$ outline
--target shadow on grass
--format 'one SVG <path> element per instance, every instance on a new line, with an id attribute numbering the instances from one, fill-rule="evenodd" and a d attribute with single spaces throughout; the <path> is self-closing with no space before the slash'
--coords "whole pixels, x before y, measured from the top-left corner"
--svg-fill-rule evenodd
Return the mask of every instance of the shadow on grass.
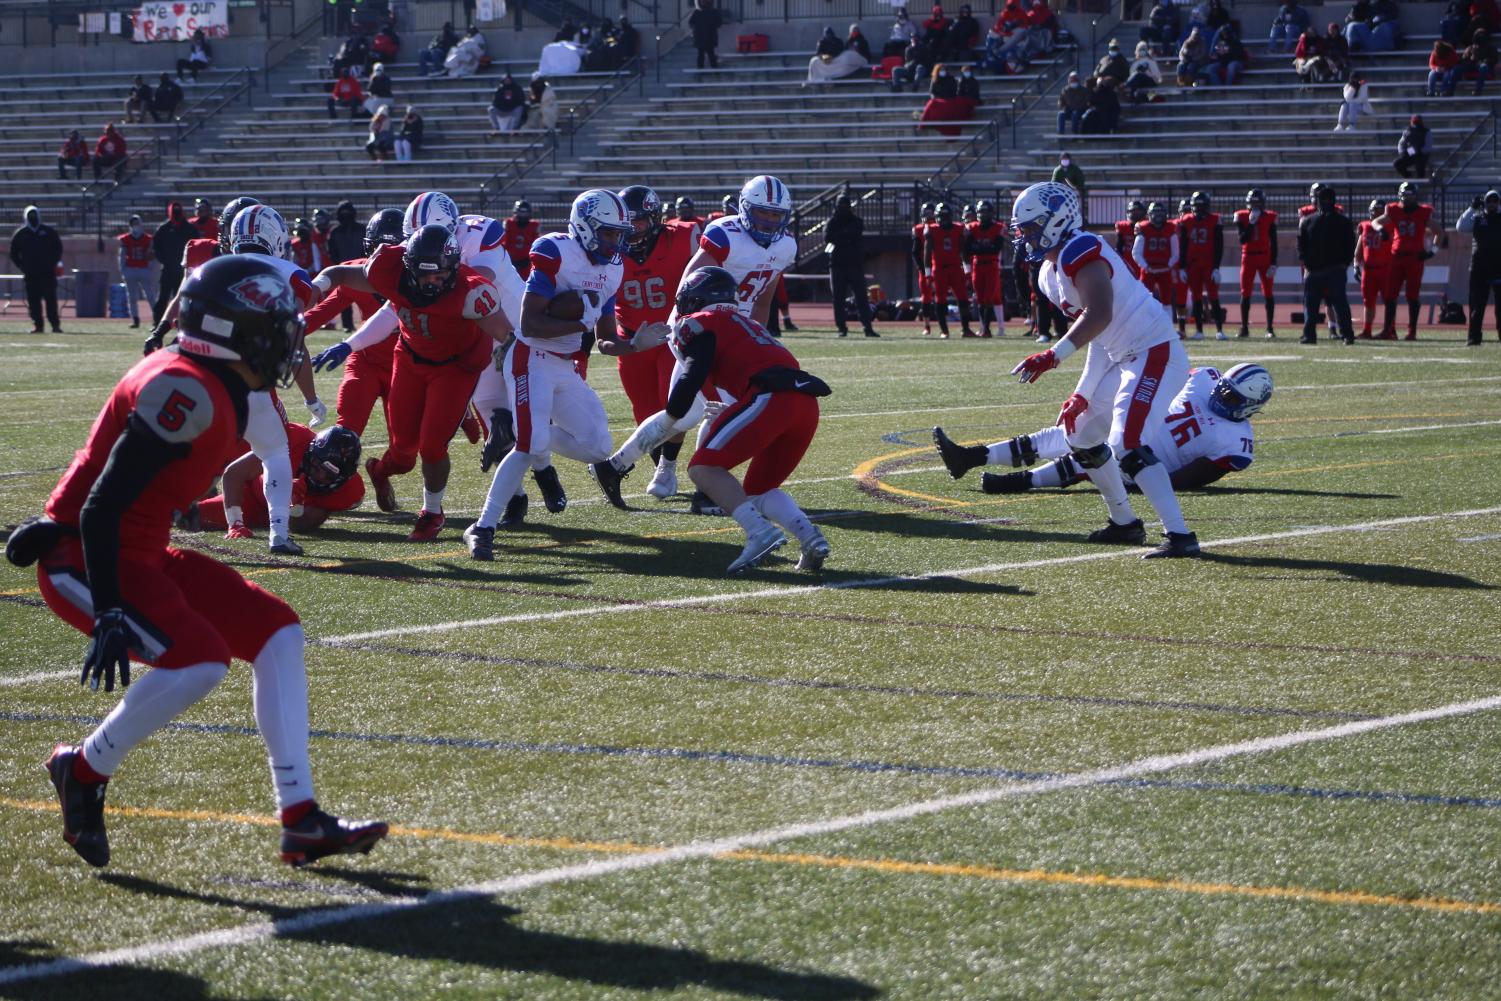
<path id="1" fill-rule="evenodd" d="M 1201 555 L 1202 560 L 1238 567 L 1279 570 L 1315 574 L 1334 574 L 1351 581 L 1413 587 L 1470 590 L 1493 590 L 1497 587 L 1459 574 L 1398 565 L 1257 555 L 1234 555 L 1205 550 Z"/>
<path id="2" fill-rule="evenodd" d="M 195 1001 L 211 998 L 222 999 L 227 996 L 217 990 L 211 993 L 209 985 L 197 976 L 164 969 L 128 966 L 111 966 L 91 969 L 0 985 L 0 998 L 24 999 L 28 1001 L 78 1001 L 83 997 L 114 1001 Z M 0 975 L 13 966 L 46 963 L 65 958 L 54 953 L 48 943 L 25 940 L 0 940 Z M 257 999 L 246 997 L 241 1001 L 276 1001 L 271 997 Z"/>

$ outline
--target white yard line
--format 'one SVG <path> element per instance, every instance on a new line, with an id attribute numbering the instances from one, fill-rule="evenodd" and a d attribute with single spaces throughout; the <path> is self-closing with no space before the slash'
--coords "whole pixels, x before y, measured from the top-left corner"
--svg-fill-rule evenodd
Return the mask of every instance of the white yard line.
<path id="1" fill-rule="evenodd" d="M 60 671 L 40 672 L 10 677 L 0 677 L 0 688 L 19 686 L 46 681 L 76 677 L 80 671 L 68 670 Z"/>
<path id="2" fill-rule="evenodd" d="M 787 841 L 908 820 L 955 809 L 977 807 L 1004 800 L 1091 787 L 1234 758 L 1279 751 L 1310 744 L 1347 738 L 1392 728 L 1490 711 L 1501 707 L 1501 696 L 1491 696 L 1402 714 L 1140 758 L 1130 762 L 1069 775 L 990 788 L 818 820 L 801 822 L 663 849 L 609 857 L 462 886 L 422 897 L 314 911 L 279 921 L 256 922 L 209 932 L 0 970 L 0 985 L 50 978 L 101 967 L 148 963 L 218 948 L 238 946 L 305 933 L 320 928 L 395 915 L 445 903 L 517 893 L 539 887 L 599 878 L 681 862 L 704 859 Z"/>

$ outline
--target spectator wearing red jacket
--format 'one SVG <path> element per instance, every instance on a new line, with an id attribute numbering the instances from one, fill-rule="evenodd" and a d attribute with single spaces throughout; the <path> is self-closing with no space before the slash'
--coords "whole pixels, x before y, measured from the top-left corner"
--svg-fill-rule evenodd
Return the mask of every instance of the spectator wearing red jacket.
<path id="1" fill-rule="evenodd" d="M 360 66 L 349 66 L 344 73 L 335 80 L 327 103 L 328 113 L 331 120 L 337 117 L 337 106 L 349 107 L 351 120 L 359 119 L 365 99 L 359 79 Z"/>
<path id="2" fill-rule="evenodd" d="M 96 183 L 104 171 L 113 171 L 112 180 L 117 184 L 121 179 L 127 159 L 127 144 L 123 135 L 119 133 L 113 123 L 108 123 L 95 148 L 93 168 Z"/>
<path id="3" fill-rule="evenodd" d="M 923 43 L 939 58 L 946 50 L 946 35 L 953 21 L 945 16 L 941 5 L 933 5 L 930 17 L 922 22 L 921 27 Z"/>
<path id="4" fill-rule="evenodd" d="M 81 180 L 83 167 L 88 164 L 90 159 L 88 147 L 78 130 L 72 130 L 59 151 L 58 160 L 59 179 L 66 179 L 66 169 L 70 167 L 75 168 L 75 179 Z"/>
<path id="5" fill-rule="evenodd" d="M 1429 60 L 1429 72 L 1425 96 L 1438 96 L 1447 73 L 1459 62 L 1459 55 L 1453 45 L 1443 40 L 1437 40 L 1434 44 Z"/>

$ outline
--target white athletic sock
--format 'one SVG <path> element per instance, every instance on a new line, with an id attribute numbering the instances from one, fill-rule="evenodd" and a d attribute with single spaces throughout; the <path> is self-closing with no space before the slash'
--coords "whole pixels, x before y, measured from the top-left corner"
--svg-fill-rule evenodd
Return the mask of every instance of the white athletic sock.
<path id="1" fill-rule="evenodd" d="M 750 499 L 763 516 L 789 532 L 802 544 L 807 544 L 821 534 L 817 528 L 800 508 L 789 494 L 778 487 Z"/>
<path id="2" fill-rule="evenodd" d="M 1028 474 L 1032 487 L 1047 488 L 1063 487 L 1061 471 L 1056 460 L 1030 470 Z"/>
<path id="3" fill-rule="evenodd" d="M 1166 531 L 1178 534 L 1189 532 L 1178 500 L 1171 484 L 1170 475 L 1160 462 L 1147 467 L 1136 473 L 1133 479 L 1156 511 Z"/>
<path id="4" fill-rule="evenodd" d="M 1039 430 L 1028 435 L 1039 460 L 1058 458 L 1068 454 L 1072 451 L 1063 429 L 1057 426 Z M 987 446 L 987 465 L 1013 465 L 1011 442 L 1016 439 L 1007 439 Z"/>
<path id="5" fill-rule="evenodd" d="M 278 629 L 253 660 L 253 702 L 255 719 L 268 753 L 278 810 L 303 801 L 315 798 L 308 750 L 309 734 L 307 682 L 303 657 L 304 637 L 301 625 L 295 624 Z"/>
<path id="6" fill-rule="evenodd" d="M 748 538 L 752 537 L 767 530 L 772 527 L 766 519 L 757 509 L 752 500 L 748 500 L 732 511 L 732 517 L 745 531 Z"/>
<path id="7" fill-rule="evenodd" d="M 481 527 L 494 528 L 510 499 L 520 492 L 523 475 L 531 466 L 532 458 L 531 454 L 519 452 L 513 448 L 497 467 L 477 522 Z"/>
<path id="8" fill-rule="evenodd" d="M 230 526 L 243 522 L 243 509 L 239 506 L 230 506 L 226 505 L 224 509 L 226 517 L 226 524 Z"/>
<path id="9" fill-rule="evenodd" d="M 1103 466 L 1087 470 L 1089 477 L 1099 491 L 1109 510 L 1110 519 L 1118 524 L 1125 524 L 1136 520 L 1136 516 L 1129 502 L 1124 482 L 1117 459 L 1112 456 Z"/>
<path id="10" fill-rule="evenodd" d="M 547 450 L 532 456 L 531 467 L 534 471 L 544 469 L 552 464 L 552 449 Z M 554 425 L 549 428 L 550 432 L 549 436 L 550 440 L 554 440 L 553 436 L 559 433 L 560 429 Z"/>
<path id="11" fill-rule="evenodd" d="M 443 509 L 442 505 L 444 496 L 446 492 L 446 488 L 435 491 L 431 491 L 424 487 L 423 492 L 423 509 L 431 512 L 440 513 Z"/>
<path id="12" fill-rule="evenodd" d="M 130 750 L 206 695 L 225 677 L 228 667 L 225 663 L 205 662 L 185 668 L 149 670 L 126 690 L 125 695 L 102 723 L 83 742 L 84 758 L 92 769 L 102 775 L 111 776 Z"/>

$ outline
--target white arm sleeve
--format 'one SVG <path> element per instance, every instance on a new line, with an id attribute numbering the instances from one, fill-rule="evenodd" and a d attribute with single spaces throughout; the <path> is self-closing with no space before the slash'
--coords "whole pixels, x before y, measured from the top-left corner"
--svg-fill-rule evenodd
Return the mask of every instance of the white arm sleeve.
<path id="1" fill-rule="evenodd" d="M 1139 269 L 1143 271 L 1147 271 L 1147 266 L 1144 255 L 1145 243 L 1144 237 L 1138 234 L 1133 242 L 1132 251 L 1132 256 Z"/>
<path id="2" fill-rule="evenodd" d="M 1088 347 L 1084 366 L 1074 392 L 1089 400 L 1112 363 L 1105 351 L 1092 342 Z"/>
<path id="3" fill-rule="evenodd" d="M 345 340 L 356 352 L 389 338 L 398 329 L 399 321 L 394 308 L 388 302 L 369 318 L 365 320 L 357 331 Z"/>
<path id="4" fill-rule="evenodd" d="M 292 474 L 285 426 L 269 392 L 259 391 L 248 394 L 248 410 L 245 439 L 263 466 L 263 487 L 269 513 L 271 542 L 288 538 L 288 524 L 292 486 Z"/>

